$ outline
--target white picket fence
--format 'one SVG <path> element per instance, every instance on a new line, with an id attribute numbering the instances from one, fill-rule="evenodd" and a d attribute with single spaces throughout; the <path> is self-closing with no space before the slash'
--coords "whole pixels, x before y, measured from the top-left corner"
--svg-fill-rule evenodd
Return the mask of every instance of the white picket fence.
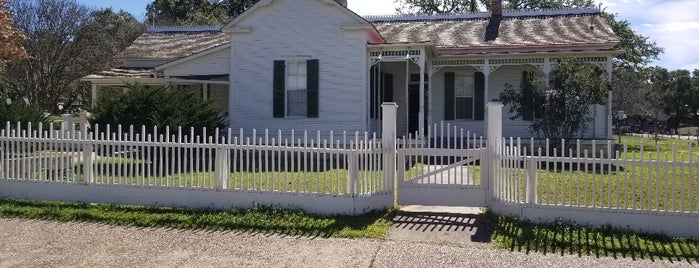
<path id="1" fill-rule="evenodd" d="M 600 143 L 595 141 L 586 142 L 575 141 L 569 149 L 564 141 L 553 143 L 547 140 L 540 142 L 529 140 L 523 144 L 521 139 L 503 140 L 502 165 L 495 189 L 496 196 L 502 201 L 511 203 L 554 207 L 596 209 L 608 211 L 613 210 L 623 211 L 627 213 L 679 213 L 699 215 L 699 156 L 694 151 L 694 144 L 671 145 L 671 152 L 662 152 L 661 145 L 650 146 L 642 145 L 634 149 L 625 144 L 616 150 L 612 141 Z"/>
<path id="2" fill-rule="evenodd" d="M 395 137 L 395 106 L 384 107 L 382 134 L 334 132 L 226 130 L 163 129 L 139 127 L 82 126 L 80 130 L 8 123 L 0 131 L 0 196 L 10 197 L 88 202 L 106 202 L 145 205 L 225 208 L 233 206 L 242 207 L 258 204 L 300 207 L 312 212 L 355 214 L 399 204 L 451 205 L 466 204 L 488 207 L 495 211 L 540 221 L 555 218 L 565 218 L 581 223 L 606 224 L 678 235 L 699 236 L 699 167 L 699 156 L 690 145 L 686 150 L 675 144 L 670 153 L 659 153 L 661 148 L 652 146 L 616 147 L 612 141 L 576 141 L 572 143 L 502 138 L 501 121 L 487 120 L 488 139 L 450 125 L 441 123 L 432 127 L 426 136 Z M 495 118 L 502 106 L 488 104 L 488 113 Z"/>
<path id="3" fill-rule="evenodd" d="M 10 180 L 52 182 L 74 184 L 85 184 L 194 189 L 215 189 L 228 191 L 275 192 L 314 195 L 348 195 L 355 196 L 381 194 L 390 192 L 391 186 L 383 180 L 381 168 L 381 146 L 376 136 L 363 133 L 326 134 L 306 132 L 283 134 L 281 130 L 274 132 L 267 131 L 246 133 L 242 130 L 215 130 L 210 133 L 205 129 L 197 136 L 192 128 L 185 132 L 180 128 L 175 131 L 165 130 L 128 127 L 128 128 L 95 125 L 90 131 L 56 130 L 51 126 L 46 130 L 40 125 L 33 129 L 31 125 L 8 125 L 0 131 L 0 177 Z"/>

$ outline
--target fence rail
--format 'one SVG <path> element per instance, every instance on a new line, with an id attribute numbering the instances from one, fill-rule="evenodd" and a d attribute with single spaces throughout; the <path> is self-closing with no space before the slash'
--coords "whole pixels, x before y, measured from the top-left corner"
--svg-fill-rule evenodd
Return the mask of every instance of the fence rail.
<path id="1" fill-rule="evenodd" d="M 328 133 L 252 131 L 214 130 L 208 133 L 206 129 L 197 133 L 192 129 L 185 133 L 180 127 L 177 131 L 128 127 L 93 126 L 89 132 L 86 125 L 82 130 L 54 129 L 52 125 L 47 130 L 40 125 L 33 129 L 31 125 L 8 124 L 0 132 L 0 178 L 8 180 L 36 181 L 75 184 L 119 185 L 128 186 L 254 192 L 277 192 L 312 195 L 343 195 L 356 196 L 392 193 L 391 182 L 384 180 L 382 168 L 382 149 L 380 141 L 375 134 L 361 133 Z"/>

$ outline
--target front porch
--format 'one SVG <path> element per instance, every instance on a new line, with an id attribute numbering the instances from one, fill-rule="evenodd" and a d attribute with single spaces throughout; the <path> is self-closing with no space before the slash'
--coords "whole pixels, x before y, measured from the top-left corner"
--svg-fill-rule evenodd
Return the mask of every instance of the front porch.
<path id="1" fill-rule="evenodd" d="M 370 66 L 369 73 L 369 132 L 381 132 L 381 102 L 394 102 L 398 104 L 397 129 L 397 136 L 409 136 L 436 137 L 445 131 L 434 131 L 446 127 L 465 130 L 483 136 L 487 135 L 485 125 L 488 119 L 484 104 L 493 100 L 497 100 L 508 84 L 516 88 L 521 84 L 523 72 L 533 71 L 548 82 L 558 58 L 567 57 L 576 57 L 583 61 L 599 64 L 611 75 L 612 65 L 612 54 L 603 57 L 598 53 L 588 53 L 566 54 L 545 53 L 514 55 L 501 54 L 483 55 L 437 55 L 436 49 L 428 44 L 407 44 L 401 45 L 373 45 L 369 47 Z M 596 105 L 592 110 L 593 120 L 581 136 L 586 139 L 610 139 L 612 135 L 611 92 L 606 105 Z M 503 115 L 503 131 L 505 136 L 528 138 L 533 136 L 529 129 L 530 122 L 520 119 L 512 120 L 506 111 Z"/>

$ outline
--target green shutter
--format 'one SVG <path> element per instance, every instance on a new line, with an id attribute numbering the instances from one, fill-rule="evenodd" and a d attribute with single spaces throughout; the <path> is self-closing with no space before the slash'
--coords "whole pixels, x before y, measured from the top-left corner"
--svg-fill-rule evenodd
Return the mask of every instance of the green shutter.
<path id="1" fill-rule="evenodd" d="M 533 77 L 533 73 L 530 71 L 524 71 L 522 74 L 522 84 L 521 88 L 524 101 L 522 107 L 522 119 L 526 121 L 532 121 L 534 118 L 533 86 L 531 80 Z"/>
<path id="2" fill-rule="evenodd" d="M 485 77 L 484 73 L 480 72 L 476 72 L 474 75 L 475 92 L 474 93 L 474 120 L 484 120 L 485 108 Z"/>
<path id="3" fill-rule="evenodd" d="M 444 85 L 445 89 L 444 102 L 444 120 L 454 120 L 454 116 L 455 88 L 455 73 L 451 72 L 444 73 Z"/>
<path id="4" fill-rule="evenodd" d="M 285 72 L 286 62 L 284 61 L 274 61 L 274 67 L 273 90 L 273 117 L 277 118 L 281 118 L 285 117 L 285 84 L 286 76 Z"/>
<path id="5" fill-rule="evenodd" d="M 319 118 L 319 60 L 315 59 L 313 60 L 308 60 L 307 63 L 307 117 L 312 118 Z"/>

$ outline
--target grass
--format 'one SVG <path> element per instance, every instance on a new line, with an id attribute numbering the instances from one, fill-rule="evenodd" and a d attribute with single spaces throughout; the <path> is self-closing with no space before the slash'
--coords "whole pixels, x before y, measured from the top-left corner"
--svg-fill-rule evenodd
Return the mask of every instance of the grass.
<path id="1" fill-rule="evenodd" d="M 696 164 L 688 165 L 662 163 L 662 165 L 654 164 L 641 164 L 628 162 L 592 164 L 580 164 L 576 162 L 569 162 L 544 168 L 540 166 L 537 170 L 537 204 L 545 204 L 636 209 L 678 211 L 695 212 L 699 211 L 699 168 Z M 694 155 L 693 162 L 697 162 L 696 150 L 686 141 L 674 139 L 660 139 L 656 145 L 653 139 L 625 136 L 622 141 L 626 144 L 626 152 L 621 152 L 619 159 L 654 160 L 681 162 L 688 162 L 690 155 Z M 510 163 L 512 167 L 502 170 L 510 187 L 505 190 L 509 197 L 524 201 L 526 182 L 523 178 L 528 171 L 522 168 L 516 163 Z M 676 153 L 676 158 L 671 157 Z"/>
<path id="2" fill-rule="evenodd" d="M 334 215 L 326 216 L 310 214 L 300 210 L 293 210 L 262 206 L 256 206 L 250 209 L 238 209 L 216 210 L 148 207 L 130 206 L 106 204 L 91 204 L 64 202 L 0 199 L 0 217 L 5 217 L 66 222 L 82 222 L 99 223 L 123 226 L 189 229 L 200 229 L 220 231 L 231 230 L 259 233 L 270 233 L 299 236 L 354 238 L 384 239 L 390 226 L 390 220 L 396 212 L 392 209 L 387 211 L 375 211 L 357 216 Z"/>
<path id="3" fill-rule="evenodd" d="M 661 234 L 654 234 L 640 233 L 608 226 L 600 227 L 583 226 L 560 220 L 553 220 L 543 224 L 538 224 L 508 216 L 497 215 L 491 212 L 485 212 L 493 225 L 492 241 L 496 247 L 518 252 L 569 255 L 623 258 L 677 261 L 693 264 L 699 263 L 699 240 L 680 238 L 674 238 Z"/>

